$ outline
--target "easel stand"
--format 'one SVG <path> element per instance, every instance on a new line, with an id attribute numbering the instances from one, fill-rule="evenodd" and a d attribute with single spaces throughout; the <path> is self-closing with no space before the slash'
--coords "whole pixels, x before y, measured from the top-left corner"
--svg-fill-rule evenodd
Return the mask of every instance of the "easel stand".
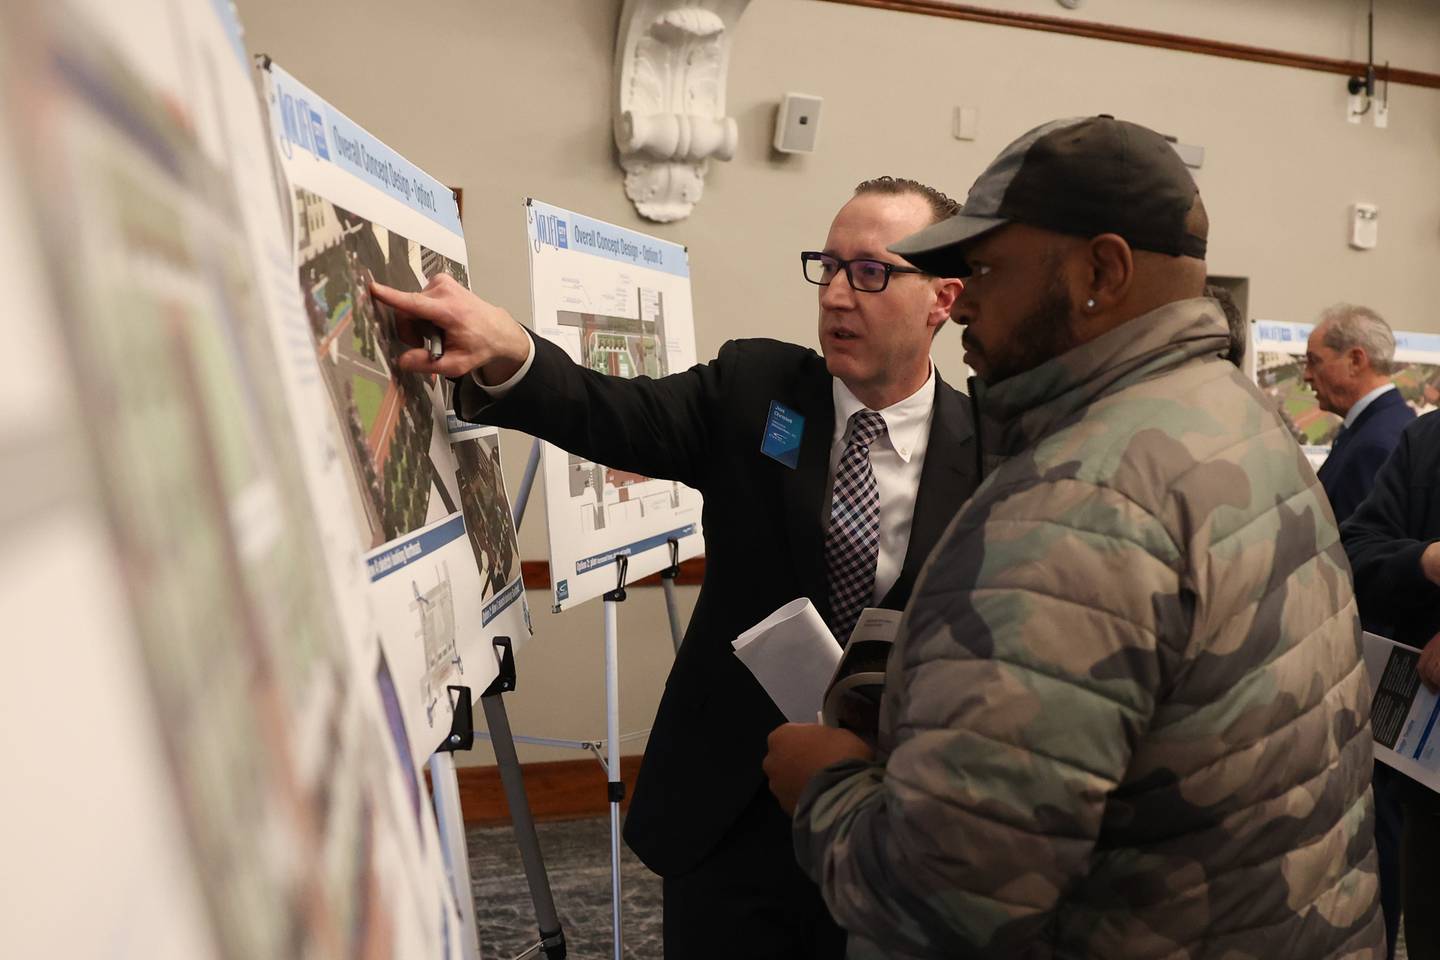
<path id="1" fill-rule="evenodd" d="M 621 960 L 623 945 L 621 914 L 622 887 L 621 868 L 621 806 L 626 791 L 621 773 L 619 719 L 618 670 L 618 604 L 626 599 L 626 579 L 628 571 L 628 556 L 616 556 L 617 588 L 603 595 L 604 613 L 607 734 L 607 754 L 605 764 L 607 776 L 607 795 L 610 807 L 612 894 L 613 955 L 616 960 Z"/>
<path id="2" fill-rule="evenodd" d="M 491 740 L 510 809 L 516 837 L 535 907 L 541 940 L 520 955 L 526 957 L 541 949 L 549 960 L 559 960 L 565 956 L 565 941 L 556 913 L 514 746 L 517 742 L 591 751 L 607 773 L 607 798 L 610 808 L 612 887 L 612 940 L 614 960 L 622 960 L 621 806 L 626 794 L 621 772 L 618 677 L 618 604 L 626 599 L 628 556 L 616 556 L 617 587 L 603 596 L 605 644 L 606 738 L 603 745 L 596 741 L 576 741 L 513 735 L 500 694 L 515 689 L 515 671 L 509 640 L 505 640 L 500 674 L 481 699 L 488 729 L 474 735 Z M 673 643 L 677 652 L 683 637 L 674 583 L 679 571 L 679 542 L 669 540 L 671 563 L 661 574 Z M 541 441 L 533 440 L 523 480 L 515 498 L 513 516 L 517 531 L 523 518 L 540 460 Z M 468 884 L 457 895 L 469 894 Z M 449 778 L 455 782 L 452 763 Z"/>
<path id="3" fill-rule="evenodd" d="M 679 574 L 679 541 L 673 538 L 667 541 L 669 547 L 671 561 L 670 565 L 659 573 L 663 589 L 673 644 L 678 655 L 683 637 L 683 632 L 681 627 L 678 600 L 676 594 L 676 580 Z"/>
<path id="4" fill-rule="evenodd" d="M 523 779 L 505 706 L 500 694 L 515 690 L 516 675 L 510 638 L 496 638 L 495 642 L 500 656 L 500 672 L 480 699 L 510 812 L 515 835 L 535 911 L 540 940 L 522 952 L 521 957 L 532 956 L 538 949 L 549 960 L 562 960 L 566 955 L 566 941 L 558 918 Z"/>
<path id="5" fill-rule="evenodd" d="M 512 819 L 512 824 L 535 911 L 540 940 L 526 948 L 515 960 L 542 954 L 549 960 L 564 960 L 567 953 L 566 939 L 560 924 L 527 797 L 507 713 L 501 694 L 515 690 L 517 681 L 511 637 L 494 638 L 499 671 L 480 699 L 489 732 L 480 734 L 491 742 Z M 441 843 L 451 884 L 461 913 L 461 940 L 463 955 L 468 960 L 481 960 L 464 824 L 453 751 L 472 749 L 475 737 L 470 687 L 450 686 L 454 711 L 451 732 L 428 760 Z M 518 531 L 540 458 L 540 441 L 532 443 L 521 490 L 514 506 L 513 521 Z"/>
<path id="6" fill-rule="evenodd" d="M 474 898 L 470 882 L 468 850 L 458 788 L 458 781 L 453 756 L 454 750 L 468 750 L 473 746 L 474 736 L 471 690 L 468 686 L 449 686 L 447 690 L 452 699 L 453 712 L 451 732 L 431 756 L 428 762 L 441 848 L 452 890 L 455 895 L 461 918 L 460 931 L 462 955 L 470 960 L 481 960 L 474 909 Z"/>

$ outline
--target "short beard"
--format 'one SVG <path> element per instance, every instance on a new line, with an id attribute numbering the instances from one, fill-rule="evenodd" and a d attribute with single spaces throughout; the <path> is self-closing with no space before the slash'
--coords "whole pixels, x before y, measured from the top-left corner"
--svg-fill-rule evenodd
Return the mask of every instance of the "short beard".
<path id="1" fill-rule="evenodd" d="M 1052 260 L 1049 282 L 1035 307 L 1019 321 L 1013 333 L 1009 351 L 992 361 L 987 383 L 992 385 L 1035 368 L 1041 364 L 1074 348 L 1079 344 L 1070 322 L 1075 313 L 1075 306 L 1063 281 L 1058 256 Z"/>

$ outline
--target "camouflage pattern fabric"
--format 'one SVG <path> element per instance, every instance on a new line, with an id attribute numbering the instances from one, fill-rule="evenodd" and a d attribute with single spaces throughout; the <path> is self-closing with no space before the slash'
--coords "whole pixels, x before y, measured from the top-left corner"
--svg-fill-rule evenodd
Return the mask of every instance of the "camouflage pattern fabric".
<path id="1" fill-rule="evenodd" d="M 877 763 L 837 763 L 809 783 L 794 817 L 797 856 L 852 939 L 850 956 L 1258 960 L 1384 957 L 1374 855 L 1368 689 L 1349 568 L 1325 494 L 1295 443 L 1254 387 L 1221 356 L 1228 347 L 1225 320 L 1213 300 L 1189 300 L 1168 305 L 979 395 L 988 477 L 951 523 L 921 574 L 889 662 Z"/>

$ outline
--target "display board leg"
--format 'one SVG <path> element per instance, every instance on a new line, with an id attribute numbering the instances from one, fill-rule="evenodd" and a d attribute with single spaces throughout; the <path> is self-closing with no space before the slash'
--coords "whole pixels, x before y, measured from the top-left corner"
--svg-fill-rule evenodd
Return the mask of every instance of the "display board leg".
<path id="1" fill-rule="evenodd" d="M 473 717 L 471 709 L 471 691 L 469 687 L 451 686 L 447 690 L 455 699 L 451 731 L 445 742 L 430 756 L 428 763 L 441 850 L 450 883 L 460 914 L 460 937 L 462 956 L 469 960 L 481 960 L 469 866 L 468 851 L 453 751 L 473 746 Z"/>
<path id="2" fill-rule="evenodd" d="M 607 795 L 610 805 L 612 892 L 613 960 L 622 960 L 623 945 L 622 924 L 621 829 L 621 806 L 625 793 L 620 757 L 618 673 L 618 604 L 626 599 L 626 578 L 628 570 L 628 557 L 616 557 L 618 583 L 616 589 L 604 595 L 605 667 L 607 738 Z"/>
<path id="3" fill-rule="evenodd" d="M 676 580 L 679 574 L 679 541 L 671 538 L 668 542 L 672 564 L 659 573 L 662 584 L 674 649 L 678 655 L 683 638 L 683 631 L 681 626 L 678 602 L 676 594 Z"/>
<path id="4" fill-rule="evenodd" d="M 481 960 L 474 906 L 474 897 L 470 882 L 468 854 L 454 761 L 450 753 L 438 752 L 431 755 L 428 763 L 433 793 L 441 846 L 449 879 L 460 911 L 460 935 L 462 954 L 468 960 Z"/>
<path id="5" fill-rule="evenodd" d="M 541 452 L 541 443 L 540 439 L 534 439 L 529 452 L 523 478 L 513 505 L 512 519 L 517 532 L 521 524 L 532 488 L 540 460 Z"/>
<path id="6" fill-rule="evenodd" d="M 522 953 L 522 957 L 531 956 L 538 950 L 549 960 L 564 960 L 567 950 L 565 936 L 559 920 L 527 796 L 507 712 L 501 694 L 515 690 L 516 676 L 512 649 L 508 638 L 496 638 L 495 642 L 500 654 L 500 672 L 480 699 L 510 813 L 515 836 L 536 916 L 539 941 Z"/>

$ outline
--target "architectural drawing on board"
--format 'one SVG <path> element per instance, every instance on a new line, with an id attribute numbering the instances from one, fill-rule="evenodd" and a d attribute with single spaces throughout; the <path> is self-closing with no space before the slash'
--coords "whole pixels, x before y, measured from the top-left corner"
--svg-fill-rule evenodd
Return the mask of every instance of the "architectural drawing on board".
<path id="1" fill-rule="evenodd" d="M 639 376 L 660 377 L 669 373 L 666 352 L 662 293 L 641 288 L 639 292 L 640 317 L 630 318 L 563 310 L 557 311 L 557 323 L 562 327 L 578 328 L 580 335 L 581 364 L 589 369 L 605 374 L 628 378 Z"/>
<path id="2" fill-rule="evenodd" d="M 452 668 L 463 674 L 463 665 L 456 644 L 456 628 L 452 589 L 447 567 L 442 563 L 436 567 L 436 579 L 433 585 L 423 591 L 416 579 L 411 581 L 414 598 L 409 608 L 417 615 L 416 635 L 423 648 L 425 660 L 425 670 L 422 680 L 422 693 L 428 717 L 433 722 L 434 708 L 445 693 L 446 682 Z"/>
<path id="3" fill-rule="evenodd" d="M 495 596 L 519 576 L 519 555 L 514 524 L 501 470 L 498 433 L 452 443 L 457 463 L 457 476 L 461 487 L 460 496 L 466 527 L 484 583 L 482 600 Z"/>
<path id="4" fill-rule="evenodd" d="M 682 246 L 531 199 L 526 201 L 535 333 L 561 348 L 583 370 L 609 377 L 659 379 L 690 368 L 696 361 L 688 250 Z M 702 548 L 700 523 L 703 504 L 699 492 L 672 481 L 630 472 L 653 469 L 642 463 L 605 464 L 593 462 L 585 451 L 567 451 L 548 443 L 544 448 L 544 487 L 554 606 L 558 611 L 600 596 L 615 587 L 618 557 L 626 558 L 626 576 L 635 580 L 699 553 Z"/>
<path id="5" fill-rule="evenodd" d="M 581 501 L 579 512 L 581 529 L 590 532 L 606 529 L 608 524 L 622 520 L 640 520 L 653 513 L 678 509 L 680 505 L 680 486 L 678 482 L 657 480 L 635 473 L 607 467 L 573 454 L 568 454 L 569 493 L 572 499 Z"/>
<path id="6" fill-rule="evenodd" d="M 579 329 L 581 365 L 596 372 L 626 378 L 641 376 L 657 378 L 670 373 L 666 355 L 663 294 L 657 291 L 638 288 L 639 317 L 634 318 L 561 310 L 556 313 L 559 326 Z M 662 509 L 673 510 L 679 507 L 679 483 L 653 480 L 640 474 L 605 467 L 573 454 L 567 455 L 570 498 L 583 501 L 579 508 L 580 528 L 588 532 L 603 530 L 617 521 L 642 519 L 648 514 Z"/>
<path id="7" fill-rule="evenodd" d="M 419 291 L 433 274 L 445 271 L 465 283 L 465 267 L 302 188 L 296 191 L 301 286 L 321 369 L 347 438 L 347 449 L 366 492 L 364 500 L 374 546 L 423 527 L 427 517 L 433 466 L 428 457 L 435 415 L 422 377 L 396 369 L 392 361 L 406 346 L 394 336 L 387 309 L 371 300 L 368 286 L 372 279 L 406 291 Z"/>

